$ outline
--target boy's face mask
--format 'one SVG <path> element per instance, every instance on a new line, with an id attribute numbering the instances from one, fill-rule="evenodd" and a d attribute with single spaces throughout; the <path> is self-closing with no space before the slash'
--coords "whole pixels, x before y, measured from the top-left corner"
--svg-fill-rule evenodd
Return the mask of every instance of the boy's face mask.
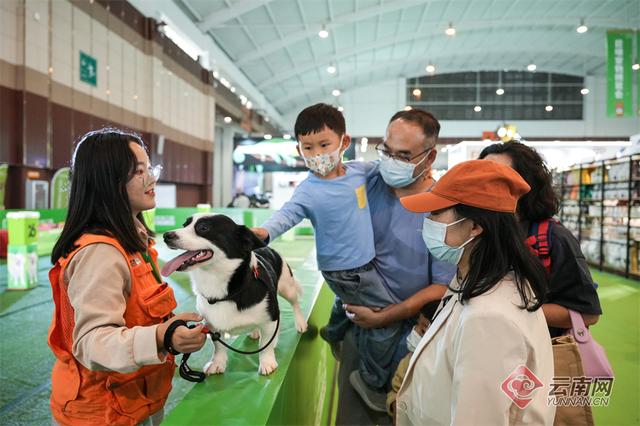
<path id="1" fill-rule="evenodd" d="M 340 162 L 343 137 L 341 137 L 338 149 L 333 152 L 329 153 L 316 154 L 316 155 L 309 157 L 302 155 L 305 164 L 311 171 L 320 175 L 325 176 L 334 170 Z"/>
<path id="2" fill-rule="evenodd" d="M 419 343 L 422 338 L 422 336 L 416 331 L 416 327 L 414 325 L 414 327 L 409 335 L 407 336 L 406 341 L 407 348 L 409 352 L 414 352 Z"/>

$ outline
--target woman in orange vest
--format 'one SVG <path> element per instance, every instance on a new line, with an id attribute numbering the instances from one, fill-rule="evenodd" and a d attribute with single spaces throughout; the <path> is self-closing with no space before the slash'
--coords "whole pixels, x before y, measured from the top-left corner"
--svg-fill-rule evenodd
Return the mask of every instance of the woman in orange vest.
<path id="1" fill-rule="evenodd" d="M 201 317 L 195 313 L 171 314 L 176 305 L 172 289 L 160 279 L 151 232 L 144 223 L 141 212 L 155 207 L 155 185 L 161 167 L 152 168 L 142 140 L 136 135 L 112 129 L 104 129 L 86 134 L 77 145 L 72 159 L 71 188 L 68 213 L 63 231 L 53 250 L 52 259 L 53 267 L 49 274 L 55 306 L 48 342 L 57 359 L 52 374 L 51 408 L 54 422 L 63 425 L 113 425 L 158 424 L 162 418 L 164 404 L 170 391 L 175 365 L 173 356 L 167 353 L 164 343 L 165 331 L 175 320 L 200 321 Z M 169 344 L 178 352 L 189 353 L 199 350 L 205 342 L 201 324 L 194 328 L 177 327 Z"/>

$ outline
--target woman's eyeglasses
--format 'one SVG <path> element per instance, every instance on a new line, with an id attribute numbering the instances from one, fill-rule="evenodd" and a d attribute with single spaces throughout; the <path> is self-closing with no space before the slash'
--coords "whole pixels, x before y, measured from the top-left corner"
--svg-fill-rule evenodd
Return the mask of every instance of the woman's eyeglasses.
<path id="1" fill-rule="evenodd" d="M 163 169 L 163 165 L 157 165 L 153 166 L 149 166 L 145 169 L 141 168 L 137 169 L 134 176 L 141 176 L 143 180 L 143 186 L 147 186 L 158 181 Z"/>

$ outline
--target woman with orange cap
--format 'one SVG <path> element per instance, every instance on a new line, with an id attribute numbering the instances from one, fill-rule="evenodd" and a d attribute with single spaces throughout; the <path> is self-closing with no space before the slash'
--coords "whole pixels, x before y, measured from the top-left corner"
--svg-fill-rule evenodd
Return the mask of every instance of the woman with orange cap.
<path id="1" fill-rule="evenodd" d="M 440 259 L 457 265 L 458 269 L 429 328 L 416 348 L 397 398 L 396 416 L 397 424 L 476 424 L 481 425 L 524 424 L 539 425 L 553 423 L 555 408 L 547 404 L 547 389 L 553 377 L 553 357 L 549 334 L 541 307 L 547 290 L 544 269 L 523 243 L 524 239 L 515 215 L 518 199 L 530 190 L 529 186 L 512 168 L 489 161 L 473 160 L 454 166 L 429 192 L 402 198 L 403 207 L 415 212 L 431 212 L 424 222 L 423 237 L 430 252 Z"/>

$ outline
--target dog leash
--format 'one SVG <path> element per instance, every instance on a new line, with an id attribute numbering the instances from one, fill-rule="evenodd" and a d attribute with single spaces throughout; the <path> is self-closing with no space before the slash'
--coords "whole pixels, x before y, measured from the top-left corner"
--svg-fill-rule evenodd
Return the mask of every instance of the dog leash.
<path id="1" fill-rule="evenodd" d="M 276 321 L 276 327 L 273 334 L 267 343 L 259 349 L 251 351 L 246 351 L 238 349 L 223 341 L 219 332 L 211 332 L 206 328 L 202 331 L 211 337 L 212 342 L 218 342 L 227 348 L 237 353 L 245 355 L 252 355 L 261 352 L 271 344 L 277 335 L 280 323 L 280 314 Z M 198 383 L 204 381 L 206 377 L 206 373 L 193 370 L 188 366 L 187 361 L 192 353 L 185 353 L 182 357 L 179 369 L 180 376 L 184 379 L 189 381 Z M 187 327 L 191 329 L 197 326 L 194 324 L 188 325 L 184 320 L 175 320 L 166 330 L 163 342 L 165 349 L 170 353 L 177 356 L 181 353 L 174 349 L 171 343 L 173 335 L 178 327 L 183 326 Z M 272 275 L 265 265 L 260 259 L 260 256 L 254 253 L 258 262 L 269 275 Z M 259 279 L 258 266 L 253 267 L 254 278 Z M 277 292 L 267 285 L 268 289 L 276 299 L 277 297 Z M 223 299 L 216 299 L 213 303 L 207 299 L 210 304 L 228 300 L 229 296 Z M 272 280 L 276 277 L 271 276 Z"/>

